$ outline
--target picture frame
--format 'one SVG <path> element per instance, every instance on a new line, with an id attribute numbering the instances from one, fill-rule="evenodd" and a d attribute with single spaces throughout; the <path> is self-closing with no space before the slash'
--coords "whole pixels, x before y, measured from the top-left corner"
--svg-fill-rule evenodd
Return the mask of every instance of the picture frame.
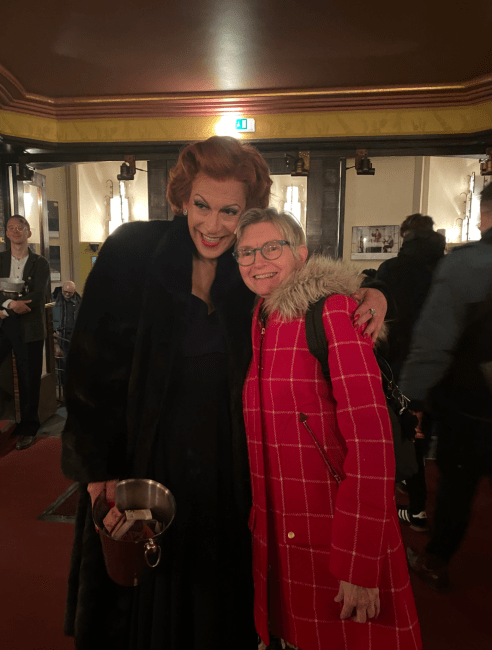
<path id="1" fill-rule="evenodd" d="M 401 245 L 400 225 L 379 225 L 375 226 L 356 226 L 352 227 L 351 256 L 351 260 L 381 259 L 382 260 L 396 257 Z"/>

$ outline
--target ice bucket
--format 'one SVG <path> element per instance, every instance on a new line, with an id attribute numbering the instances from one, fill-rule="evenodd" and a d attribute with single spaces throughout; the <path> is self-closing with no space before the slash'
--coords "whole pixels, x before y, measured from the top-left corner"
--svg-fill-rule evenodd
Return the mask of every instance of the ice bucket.
<path id="1" fill-rule="evenodd" d="M 116 583 L 123 586 L 137 586 L 143 582 L 159 564 L 163 550 L 163 543 L 165 539 L 165 534 L 174 517 L 176 507 L 173 495 L 164 485 L 149 479 L 129 479 L 118 482 L 115 489 L 115 505 L 121 511 L 139 509 L 150 509 L 153 517 L 161 523 L 163 529 L 152 538 L 135 541 L 118 540 L 111 537 L 104 528 L 103 520 L 110 509 L 105 492 L 99 495 L 93 506 L 93 520 L 98 529 L 103 551 L 106 568 L 109 576 Z"/>
<path id="2" fill-rule="evenodd" d="M 21 295 L 24 289 L 25 285 L 24 281 L 18 282 L 13 282 L 8 278 L 0 278 L 0 291 L 4 293 L 7 299 L 17 300 Z"/>

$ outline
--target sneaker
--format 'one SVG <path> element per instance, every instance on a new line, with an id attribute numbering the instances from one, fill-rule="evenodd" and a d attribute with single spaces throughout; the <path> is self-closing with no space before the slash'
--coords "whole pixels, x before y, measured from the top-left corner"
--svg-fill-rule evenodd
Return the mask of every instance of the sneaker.
<path id="1" fill-rule="evenodd" d="M 438 560 L 436 556 L 432 556 L 424 551 L 422 553 L 408 546 L 406 552 L 409 569 L 417 575 L 426 585 L 439 592 L 444 593 L 448 592 L 450 587 L 448 569 L 447 565 Z"/>
<path id="2" fill-rule="evenodd" d="M 429 527 L 427 517 L 425 511 L 422 511 L 416 515 L 412 515 L 409 510 L 408 506 L 404 506 L 397 509 L 399 521 L 408 525 L 414 530 L 420 532 L 425 532 L 429 530 Z"/>

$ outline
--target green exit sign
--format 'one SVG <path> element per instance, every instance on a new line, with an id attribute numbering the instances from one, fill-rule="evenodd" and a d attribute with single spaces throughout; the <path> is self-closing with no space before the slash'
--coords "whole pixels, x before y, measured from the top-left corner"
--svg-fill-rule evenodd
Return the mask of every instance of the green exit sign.
<path id="1" fill-rule="evenodd" d="M 255 120 L 252 118 L 237 118 L 235 123 L 235 127 L 236 131 L 243 132 L 255 132 Z"/>

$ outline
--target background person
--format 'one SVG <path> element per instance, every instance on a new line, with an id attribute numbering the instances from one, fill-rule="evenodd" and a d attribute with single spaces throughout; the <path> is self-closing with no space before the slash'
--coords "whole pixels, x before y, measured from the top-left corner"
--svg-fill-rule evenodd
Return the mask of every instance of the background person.
<path id="1" fill-rule="evenodd" d="M 355 270 L 326 258 L 308 258 L 303 229 L 293 217 L 270 208 L 248 210 L 239 221 L 235 254 L 244 283 L 261 298 L 254 312 L 252 330 L 253 356 L 244 388 L 243 399 L 253 496 L 250 524 L 253 536 L 253 571 L 255 586 L 255 623 L 265 646 L 270 642 L 269 630 L 292 646 L 307 650 L 354 650 L 381 649 L 420 650 L 422 644 L 397 517 L 393 491 L 395 468 L 391 427 L 376 358 L 364 327 L 354 330 L 351 317 L 358 305 L 351 296 L 361 280 Z M 329 295 L 322 314 L 328 343 L 331 386 L 325 381 L 320 364 L 310 352 L 306 340 L 305 315 L 310 303 Z M 309 427 L 330 463 L 345 479 L 338 485 L 301 419 L 307 417 Z M 340 446 L 347 450 L 343 467 L 337 466 L 335 449 Z"/>
<path id="2" fill-rule="evenodd" d="M 167 196 L 177 215 L 173 221 L 134 222 L 121 227 L 105 242 L 86 284 L 67 362 L 67 422 L 63 437 L 62 471 L 70 478 L 88 485 L 93 500 L 111 479 L 152 478 L 166 485 L 176 497 L 177 514 L 166 536 L 166 552 L 149 582 L 134 588 L 120 588 L 106 575 L 99 539 L 94 530 L 88 493 L 82 489 L 75 534 L 65 630 L 75 637 L 78 650 L 114 647 L 150 650 L 214 650 L 231 646 L 238 650 L 252 650 L 258 646 L 253 620 L 251 564 L 251 540 L 247 525 L 250 503 L 249 471 L 241 401 L 242 386 L 251 354 L 250 327 L 254 296 L 243 283 L 231 253 L 239 216 L 249 207 L 265 207 L 269 200 L 271 181 L 267 164 L 255 149 L 230 137 L 214 137 L 185 147 L 170 174 Z M 361 310 L 364 321 L 373 307 L 384 317 L 385 299 L 378 291 L 368 291 L 368 299 Z"/>
<path id="3" fill-rule="evenodd" d="M 379 267 L 376 277 L 387 285 L 393 300 L 394 317 L 387 322 L 388 332 L 384 355 L 391 367 L 395 381 L 399 384 L 400 372 L 409 352 L 412 334 L 431 286 L 433 275 L 438 263 L 444 256 L 446 242 L 444 237 L 433 230 L 434 222 L 430 216 L 415 213 L 405 218 L 401 225 L 400 230 L 403 242 L 397 257 L 384 261 Z M 424 461 L 429 445 L 432 428 L 432 420 L 427 416 L 422 420 L 421 431 L 417 435 L 414 446 L 419 470 L 416 475 L 405 481 L 409 498 L 409 506 L 398 506 L 398 514 L 400 521 L 421 532 L 428 531 L 428 519 L 425 511 L 427 496 Z M 413 430 L 409 435 L 414 435 Z"/>
<path id="4" fill-rule="evenodd" d="M 43 347 L 46 336 L 45 315 L 45 300 L 50 274 L 49 263 L 45 258 L 29 250 L 28 241 L 32 234 L 27 220 L 19 215 L 14 215 L 7 220 L 6 235 L 11 244 L 10 250 L 0 252 L 0 277 L 7 278 L 12 282 L 24 282 L 26 291 L 19 300 L 11 300 L 0 292 L 0 364 L 2 364 L 12 350 L 15 357 L 17 371 L 21 420 L 14 431 L 19 437 L 15 448 L 21 450 L 30 447 L 34 442 L 40 423 L 38 411 L 43 360 Z"/>
<path id="5" fill-rule="evenodd" d="M 466 535 L 474 496 L 480 479 L 486 475 L 492 475 L 492 182 L 481 193 L 481 240 L 455 248 L 438 266 L 430 292 L 416 327 L 408 359 L 402 370 L 400 386 L 416 410 L 429 409 L 438 414 L 436 463 L 440 472 L 431 540 L 422 554 L 407 548 L 410 567 L 433 589 L 446 589 L 449 584 L 448 566 Z"/>
<path id="6" fill-rule="evenodd" d="M 81 296 L 77 293 L 74 281 L 67 281 L 60 287 L 56 287 L 51 297 L 55 302 L 52 313 L 53 317 L 53 326 L 55 339 L 55 343 L 59 346 L 61 355 L 57 357 L 57 368 L 58 370 L 57 383 L 64 386 L 66 382 L 66 359 L 81 301 Z"/>

